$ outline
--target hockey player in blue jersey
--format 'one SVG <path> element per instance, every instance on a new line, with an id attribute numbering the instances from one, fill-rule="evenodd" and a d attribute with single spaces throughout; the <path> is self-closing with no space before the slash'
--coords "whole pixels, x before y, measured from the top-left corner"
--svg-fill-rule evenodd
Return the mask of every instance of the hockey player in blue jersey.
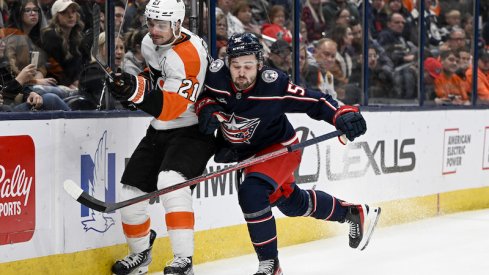
<path id="1" fill-rule="evenodd" d="M 329 96 L 321 93 L 307 90 L 290 82 L 288 76 L 280 71 L 268 68 L 263 66 L 262 47 L 255 36 L 249 33 L 232 35 L 229 39 L 226 60 L 216 60 L 209 66 L 205 83 L 205 90 L 196 105 L 200 129 L 207 134 L 212 134 L 217 129 L 218 150 L 215 156 L 215 162 L 234 162 L 243 160 L 252 156 L 259 156 L 298 142 L 296 132 L 284 113 L 305 113 L 313 119 L 326 121 L 342 131 L 350 141 L 366 132 L 366 123 L 357 107 L 349 106 L 338 107 L 338 103 Z M 307 216 L 328 221 L 347 222 L 350 226 L 349 243 L 352 248 L 364 249 L 372 233 L 380 213 L 380 208 L 375 208 L 362 204 L 347 203 L 320 190 L 302 190 L 295 184 L 294 173 L 301 161 L 301 152 L 293 152 L 244 169 L 244 179 L 239 187 L 238 198 L 248 229 L 251 240 L 259 259 L 259 267 L 256 275 L 275 275 L 282 274 L 278 258 L 276 223 L 270 207 L 275 206 L 287 216 Z"/>

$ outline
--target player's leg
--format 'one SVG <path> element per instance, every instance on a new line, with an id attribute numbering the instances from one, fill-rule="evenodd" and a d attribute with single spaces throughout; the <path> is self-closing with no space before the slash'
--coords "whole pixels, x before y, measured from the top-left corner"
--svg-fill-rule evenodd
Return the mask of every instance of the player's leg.
<path id="1" fill-rule="evenodd" d="M 374 208 L 370 209 L 368 205 L 362 204 L 355 204 L 347 203 L 331 195 L 319 190 L 301 190 L 297 185 L 292 185 L 294 189 L 290 196 L 277 205 L 281 212 L 288 216 L 310 216 L 318 219 L 330 221 L 336 221 L 341 223 L 346 222 L 350 224 L 349 243 L 352 248 L 364 249 L 366 246 L 376 224 L 380 213 L 380 208 Z"/>
<path id="2" fill-rule="evenodd" d="M 300 152 L 295 152 L 246 168 L 244 172 L 246 176 L 239 188 L 238 193 L 239 202 L 246 221 L 250 237 L 258 257 L 259 261 L 259 267 L 256 275 L 282 274 L 278 258 L 276 226 L 274 217 L 271 208 L 271 202 L 274 202 L 282 196 L 288 196 L 291 189 L 283 189 L 282 184 L 290 178 L 300 162 Z M 265 149 L 256 155 L 261 155 L 284 148 L 284 144 L 276 144 Z"/>
<path id="3" fill-rule="evenodd" d="M 185 128 L 173 130 L 165 134 L 166 144 L 165 157 L 161 163 L 160 172 L 158 178 L 158 189 L 162 189 L 201 175 L 204 171 L 207 163 L 214 152 L 214 137 L 207 135 L 202 135 L 199 131 L 197 125 Z M 162 195 L 160 199 L 166 211 L 165 221 L 174 256 L 173 261 L 169 262 L 164 269 L 164 274 L 181 275 L 193 274 L 192 261 L 194 250 L 194 214 L 192 205 L 191 188 L 187 187 Z"/>
<path id="4" fill-rule="evenodd" d="M 150 218 L 147 211 L 148 201 L 142 201 L 142 202 L 120 209 L 123 230 L 129 247 L 129 255 L 123 259 L 117 261 L 112 267 L 112 272 L 116 274 L 143 274 L 147 272 L 151 259 L 151 251 L 153 243 L 156 237 L 156 233 L 150 229 Z M 126 200 L 156 190 L 156 181 L 159 169 L 159 165 L 161 158 L 156 152 L 153 140 L 156 133 L 155 129 L 149 128 L 145 137 L 141 141 L 131 157 L 127 165 L 121 180 L 123 186 L 119 194 L 119 200 Z"/>

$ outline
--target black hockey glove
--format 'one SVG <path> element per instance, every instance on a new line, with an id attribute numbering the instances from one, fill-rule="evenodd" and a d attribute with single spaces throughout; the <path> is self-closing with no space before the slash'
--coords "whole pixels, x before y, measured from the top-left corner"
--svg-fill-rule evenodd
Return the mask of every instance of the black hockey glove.
<path id="1" fill-rule="evenodd" d="M 111 94 L 119 101 L 131 101 L 135 103 L 140 103 L 144 97 L 144 94 L 149 87 L 149 81 L 142 76 L 137 77 L 127 73 L 124 72 L 120 73 L 111 74 L 113 79 L 108 78 L 108 83 L 107 85 Z"/>
<path id="2" fill-rule="evenodd" d="M 223 107 L 217 104 L 217 102 L 210 98 L 206 97 L 199 100 L 196 105 L 196 113 L 198 116 L 199 128 L 202 133 L 207 134 L 213 134 L 215 130 L 219 128 L 221 115 L 220 113 L 225 109 Z"/>
<path id="3" fill-rule="evenodd" d="M 348 139 L 348 140 L 353 141 L 357 137 L 364 134 L 367 129 L 366 125 L 366 121 L 360 113 L 358 107 L 345 105 L 337 109 L 333 119 L 333 123 L 338 130 L 341 130 Z M 341 139 L 339 139 L 341 143 L 343 143 Z"/>

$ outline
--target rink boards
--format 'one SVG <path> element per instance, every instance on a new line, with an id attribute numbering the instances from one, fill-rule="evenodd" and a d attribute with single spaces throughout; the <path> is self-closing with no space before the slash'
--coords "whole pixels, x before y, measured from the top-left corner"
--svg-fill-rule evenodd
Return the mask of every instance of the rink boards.
<path id="1" fill-rule="evenodd" d="M 81 206 L 63 191 L 62 182 L 66 179 L 73 179 L 85 190 L 101 200 L 116 201 L 123 167 L 148 126 L 149 117 L 122 117 L 118 118 L 97 118 L 0 121 L 0 274 L 109 274 L 111 262 L 127 253 L 118 213 L 101 214 Z M 413 112 L 363 112 L 368 124 L 367 134 L 343 147 L 337 140 L 330 140 L 307 148 L 303 154 L 303 161 L 295 176 L 301 188 L 316 188 L 348 201 L 375 204 L 383 207 L 381 225 L 389 225 L 451 212 L 489 207 L 489 110 L 441 110 Z M 253 252 L 237 201 L 234 173 L 198 184 L 193 192 L 196 217 L 195 262 L 199 263 Z M 346 246 L 346 226 L 303 218 L 285 218 L 277 211 L 280 247 L 345 233 Z M 158 233 L 151 270 L 158 271 L 171 256 L 162 209 L 157 200 L 150 206 L 152 226 Z M 334 130 L 331 125 L 311 120 L 306 115 L 289 115 L 301 141 Z M 206 172 L 224 167 L 211 161 L 208 165 Z"/>

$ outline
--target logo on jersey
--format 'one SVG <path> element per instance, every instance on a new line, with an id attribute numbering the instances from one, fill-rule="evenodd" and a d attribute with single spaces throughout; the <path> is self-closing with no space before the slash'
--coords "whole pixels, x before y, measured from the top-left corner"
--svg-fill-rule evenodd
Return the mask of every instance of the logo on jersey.
<path id="1" fill-rule="evenodd" d="M 252 137 L 256 129 L 260 122 L 259 118 L 251 119 L 237 116 L 233 113 L 232 115 L 224 115 L 225 120 L 221 122 L 221 130 L 224 136 L 229 142 L 234 143 L 245 143 L 249 144 Z"/>
<path id="2" fill-rule="evenodd" d="M 216 72 L 220 70 L 223 66 L 224 64 L 223 60 L 219 59 L 218 59 L 214 61 L 213 61 L 209 67 L 209 70 L 212 72 Z"/>
<path id="3" fill-rule="evenodd" d="M 270 83 L 275 81 L 278 77 L 278 73 L 276 71 L 272 70 L 266 70 L 262 72 L 262 78 L 266 83 Z"/>

